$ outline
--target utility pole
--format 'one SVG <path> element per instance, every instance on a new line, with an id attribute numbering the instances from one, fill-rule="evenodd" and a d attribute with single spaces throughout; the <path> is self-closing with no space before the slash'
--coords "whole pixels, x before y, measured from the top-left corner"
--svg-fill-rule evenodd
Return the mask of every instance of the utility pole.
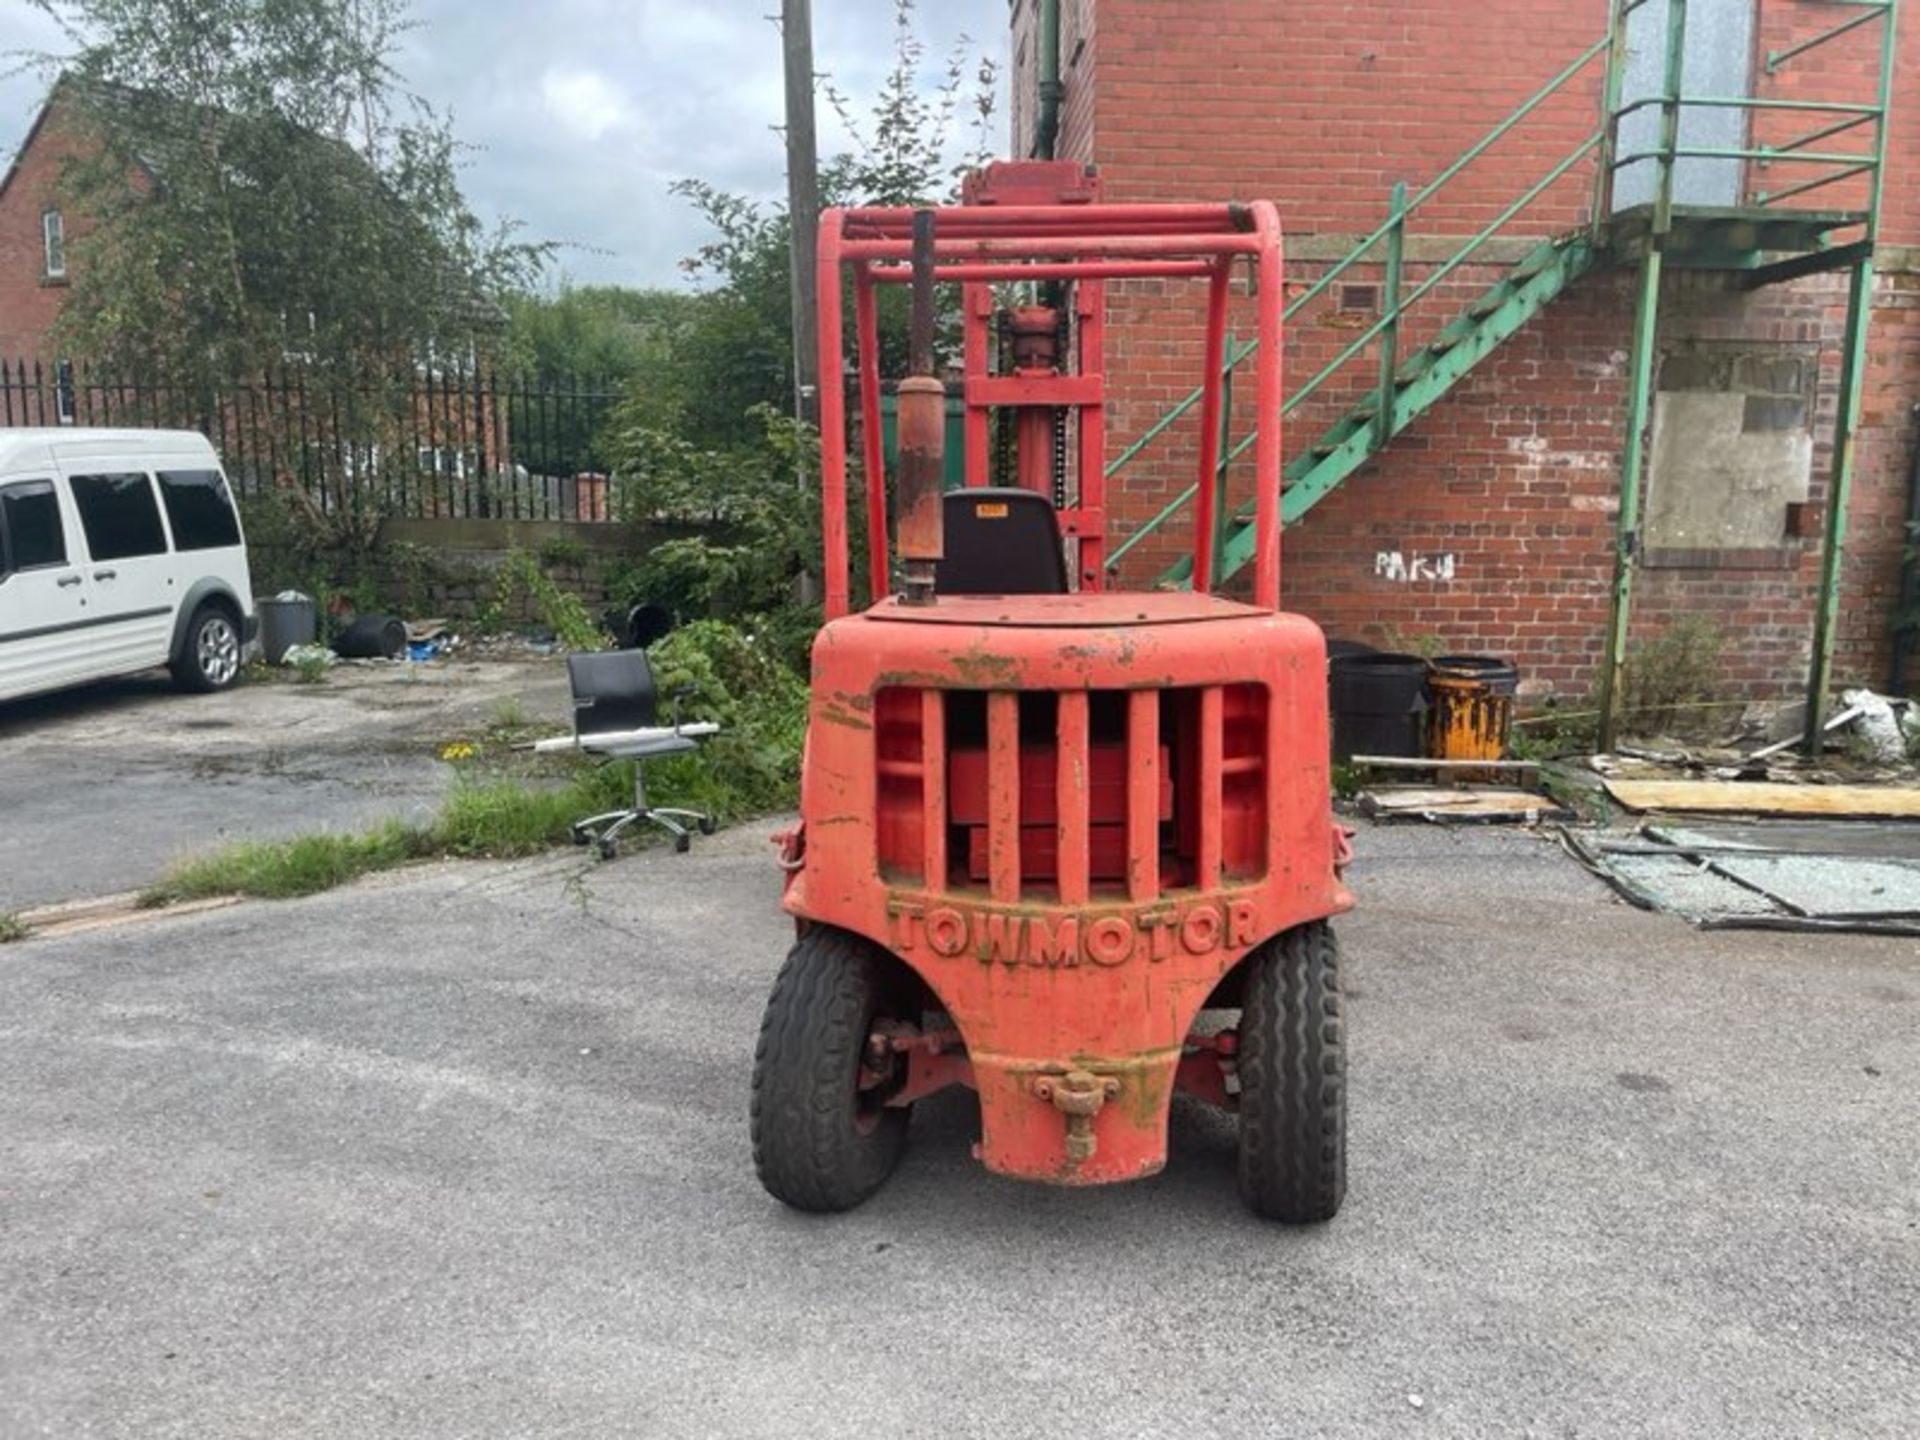
<path id="1" fill-rule="evenodd" d="M 790 257 L 791 318 L 796 417 L 808 423 L 817 423 L 819 378 L 816 320 L 816 262 L 819 201 L 810 0 L 782 0 L 781 19 L 784 65 L 788 197 L 791 232 Z"/>

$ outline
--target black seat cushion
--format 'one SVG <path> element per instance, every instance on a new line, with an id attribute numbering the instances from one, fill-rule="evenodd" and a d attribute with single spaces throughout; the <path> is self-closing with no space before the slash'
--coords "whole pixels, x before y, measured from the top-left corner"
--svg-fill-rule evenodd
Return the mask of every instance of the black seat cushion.
<path id="1" fill-rule="evenodd" d="M 574 708 L 576 735 L 601 734 L 645 728 L 656 724 L 657 700 L 655 683 L 647 657 L 640 649 L 570 655 L 567 661 Z"/>
<path id="2" fill-rule="evenodd" d="M 1046 496 L 1018 488 L 978 487 L 949 491 L 944 497 L 945 558 L 937 566 L 936 581 L 938 593 L 960 595 L 1065 594 L 1069 588 L 1057 513 Z"/>

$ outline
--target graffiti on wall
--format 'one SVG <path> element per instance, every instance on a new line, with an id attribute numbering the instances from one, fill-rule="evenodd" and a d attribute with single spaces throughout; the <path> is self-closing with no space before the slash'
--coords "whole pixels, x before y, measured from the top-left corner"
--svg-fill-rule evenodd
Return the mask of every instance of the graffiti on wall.
<path id="1" fill-rule="evenodd" d="M 1456 555 L 1450 552 L 1436 554 L 1408 553 L 1395 550 L 1376 552 L 1374 564 L 1374 577 L 1395 583 L 1450 582 L 1456 578 Z"/>

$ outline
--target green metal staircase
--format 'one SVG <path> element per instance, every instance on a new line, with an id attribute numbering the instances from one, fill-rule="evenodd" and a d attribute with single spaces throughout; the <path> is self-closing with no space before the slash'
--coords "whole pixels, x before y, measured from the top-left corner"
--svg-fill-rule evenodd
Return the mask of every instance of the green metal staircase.
<path id="1" fill-rule="evenodd" d="M 1394 367 L 1390 402 L 1384 404 L 1378 389 L 1343 415 L 1283 468 L 1282 524 L 1294 523 L 1441 398 L 1505 341 L 1594 266 L 1597 252 L 1584 236 L 1542 242 L 1445 326 L 1433 339 Z M 1252 504 L 1237 509 L 1218 549 L 1220 578 L 1230 577 L 1252 559 L 1253 546 Z M 1192 560 L 1189 555 L 1163 577 L 1164 583 L 1190 584 Z"/>
<path id="2" fill-rule="evenodd" d="M 1485 359 L 1585 276 L 1601 267 L 1635 265 L 1640 271 L 1613 625 L 1602 687 L 1608 690 L 1617 668 L 1633 568 L 1641 440 L 1646 429 L 1660 265 L 1739 271 L 1742 285 L 1757 286 L 1824 270 L 1853 268 L 1856 292 L 1870 275 L 1892 63 L 1894 0 L 1836 0 L 1855 14 L 1826 32 L 1765 57 L 1765 75 L 1832 38 L 1876 20 L 1884 21 L 1879 93 L 1869 104 L 1765 97 L 1688 97 L 1683 91 L 1687 0 L 1666 0 L 1664 73 L 1660 93 L 1623 104 L 1630 17 L 1650 0 L 1614 0 L 1608 32 L 1410 199 L 1404 186 L 1394 187 L 1385 221 L 1288 303 L 1285 317 L 1292 322 L 1356 263 L 1382 266 L 1380 316 L 1285 400 L 1283 418 L 1339 380 L 1347 394 L 1364 387 L 1364 395 L 1283 466 L 1282 523 L 1296 522 L 1447 395 Z M 1402 277 L 1409 219 L 1453 179 L 1596 63 L 1604 65 L 1603 100 L 1594 130 L 1484 227 L 1411 287 Z M 1548 191 L 1583 164 L 1593 171 L 1589 220 L 1578 229 L 1538 241 L 1426 341 L 1401 351 L 1410 314 L 1464 263 L 1484 264 L 1493 241 L 1514 253 L 1513 225 Z M 1690 206 L 1674 201 L 1674 165 L 1685 159 L 1736 161 L 1768 174 L 1775 165 L 1812 164 L 1812 178 L 1767 192 L 1745 192 L 1745 203 L 1730 207 Z M 1815 128 L 1787 144 L 1713 147 L 1681 144 L 1680 114 L 1686 106 L 1778 113 L 1808 112 Z M 1225 502 L 1229 466 L 1254 443 L 1252 433 L 1236 440 L 1223 427 L 1215 490 L 1214 587 L 1226 583 L 1253 558 L 1252 500 L 1232 511 Z M 1867 176 L 1868 204 L 1849 210 L 1811 211 L 1782 205 L 1826 184 Z M 1109 478 L 1125 470 L 1200 400 L 1197 388 L 1108 463 Z M 1620 169 L 1639 163 L 1655 167 L 1653 200 L 1615 212 L 1612 183 Z M 1111 552 L 1109 570 L 1193 503 L 1195 483 Z M 1639 109 L 1659 110 L 1659 141 L 1651 149 L 1621 153 L 1621 120 Z M 1839 151 L 1808 147 L 1871 126 L 1871 148 Z M 1858 415 L 1858 363 L 1843 378 L 1842 421 Z M 1161 586 L 1184 588 L 1194 583 L 1189 556 L 1160 576 Z M 1226 383 L 1255 347 L 1228 344 Z M 1849 355 L 1858 355 L 1864 319 L 1849 331 Z M 1830 615 L 1815 645 L 1830 648 Z M 1844 505 L 1844 477 L 1836 473 L 1836 493 Z"/>

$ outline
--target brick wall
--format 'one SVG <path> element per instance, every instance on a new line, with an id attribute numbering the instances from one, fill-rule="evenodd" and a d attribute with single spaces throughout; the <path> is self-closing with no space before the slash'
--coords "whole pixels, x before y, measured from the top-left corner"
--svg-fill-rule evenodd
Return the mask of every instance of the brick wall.
<path id="1" fill-rule="evenodd" d="M 1176 0 L 1100 0 L 1098 37 L 1068 70 L 1064 154 L 1099 164 L 1110 199 L 1190 200 L 1263 195 L 1278 201 L 1288 232 L 1292 294 L 1382 217 L 1390 183 L 1428 181 L 1604 31 L 1605 0 L 1411 0 L 1386 8 L 1334 0 L 1224 0 L 1199 11 Z M 1624 422 L 1633 275 L 1603 270 L 1558 301 L 1285 537 L 1285 600 L 1344 636 L 1438 635 L 1450 647 L 1514 655 L 1537 688 L 1580 693 L 1592 683 L 1603 641 Z M 1920 283 L 1901 252 L 1882 256 L 1838 645 L 1840 675 L 1878 682 L 1885 667 L 1920 378 Z M 1682 615 L 1706 613 L 1730 636 L 1721 678 L 1751 693 L 1789 692 L 1804 681 L 1818 566 L 1818 539 L 1783 539 L 1768 553 L 1646 568 L 1636 596 L 1635 639 L 1650 637 Z M 1820 532 L 1845 298 L 1845 278 L 1825 275 L 1743 296 L 1720 275 L 1670 275 L 1661 337 L 1812 344 L 1820 360 L 1809 536 Z M 1200 310 L 1197 291 L 1153 281 L 1109 286 L 1109 434 L 1117 451 L 1191 389 L 1199 376 Z M 1596 124 L 1602 75 L 1598 63 L 1455 181 L 1412 230 L 1436 244 L 1473 233 L 1578 143 Z M 1920 108 L 1920 26 L 1902 37 L 1883 239 L 1903 245 L 1920 238 L 1920 194 L 1910 193 Z M 1193 479 L 1197 420 L 1190 415 L 1121 476 L 1110 501 L 1115 536 L 1128 534 Z M 1759 94 L 1788 98 L 1871 98 L 1871 31 L 1841 40 L 1760 81 Z M 1290 326 L 1285 360 L 1290 390 L 1318 370 L 1373 316 L 1343 311 L 1339 287 Z M 1834 6 L 1809 0 L 1760 0 L 1757 48 L 1780 48 L 1845 18 Z M 1577 168 L 1511 229 L 1522 236 L 1560 231 L 1584 218 L 1593 175 Z M 1463 266 L 1412 323 L 1402 353 L 1500 274 L 1494 264 Z M 1297 454 L 1366 382 L 1368 365 L 1289 416 L 1287 454 Z M 1189 542 L 1179 521 L 1135 552 L 1126 579 L 1146 581 Z M 1014 0 L 1015 89 L 1031 91 L 1033 0 Z M 1813 172 L 1780 165 L 1748 176 L 1754 188 L 1778 188 Z M 1822 123 L 1802 115 L 1755 134 L 1775 141 Z M 1833 209 L 1859 198 L 1838 185 L 1798 203 Z M 1378 266 L 1355 266 L 1343 280 L 1377 285 Z M 1067 0 L 1063 33 L 1094 7 Z M 1025 147 L 1032 104 L 1016 118 L 1016 147 Z M 1253 321 L 1242 297 L 1233 322 L 1244 337 Z M 1236 499 L 1248 492 L 1244 463 L 1229 478 Z M 1250 421 L 1244 390 L 1235 400 L 1240 434 Z M 1410 262 L 1408 285 L 1432 272 Z M 1514 243 L 1486 258 L 1514 259 Z"/>
<path id="2" fill-rule="evenodd" d="M 72 244 L 85 225 L 58 200 L 57 181 L 75 146 L 58 102 L 29 135 L 0 194 L 0 356 L 13 357 L 51 354 L 44 340 L 68 292 L 63 282 L 45 279 L 42 216 L 47 207 L 62 208 L 67 227 L 68 269 L 72 272 Z"/>

